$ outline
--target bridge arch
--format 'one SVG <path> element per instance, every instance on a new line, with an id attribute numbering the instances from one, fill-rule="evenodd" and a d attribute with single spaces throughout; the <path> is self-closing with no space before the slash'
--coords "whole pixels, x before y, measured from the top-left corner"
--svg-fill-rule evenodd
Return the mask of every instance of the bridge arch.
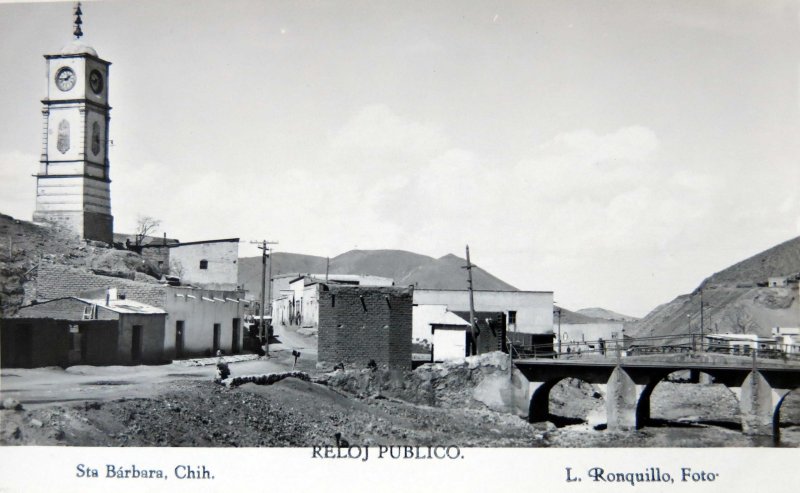
<path id="1" fill-rule="evenodd" d="M 757 361 L 736 357 L 707 354 L 683 354 L 672 357 L 632 357 L 610 361 L 606 359 L 578 360 L 567 359 L 561 360 L 523 359 L 514 362 L 530 383 L 529 420 L 533 422 L 547 420 L 550 416 L 550 392 L 559 381 L 569 377 L 581 379 L 604 389 L 608 430 L 629 430 L 645 426 L 649 419 L 653 392 L 660 381 L 673 372 L 691 370 L 703 372 L 712 376 L 715 383 L 727 386 L 738 400 L 742 432 L 749 435 L 770 435 L 774 433 L 775 413 L 782 397 L 800 384 L 800 366 L 781 363 Z"/>
<path id="2" fill-rule="evenodd" d="M 641 386 L 636 406 L 636 412 L 635 416 L 636 430 L 652 425 L 654 421 L 652 410 L 652 398 L 654 391 L 659 394 L 658 387 L 663 383 L 667 382 L 679 385 L 692 385 L 694 390 L 702 387 L 701 379 L 706 379 L 710 385 L 715 381 L 713 374 L 709 372 L 686 369 L 674 369 L 660 373 L 652 375 L 649 382 Z M 724 424 L 729 423 L 737 429 L 741 429 L 740 404 L 738 395 L 729 386 L 725 385 L 730 398 L 729 404 L 735 407 L 735 412 L 731 415 L 724 415 L 712 416 L 716 418 L 725 418 L 709 420 L 709 416 L 699 416 L 699 422 L 710 421 L 716 424 Z M 698 390 L 699 398 L 704 401 L 711 398 L 712 393 L 710 389 Z M 688 378 L 681 378 L 671 382 L 671 378 L 680 374 L 687 374 Z M 661 418 L 666 422 L 671 422 L 672 418 Z M 666 387 L 662 386 L 662 391 L 666 391 Z"/>
<path id="3" fill-rule="evenodd" d="M 794 387 L 794 388 L 785 393 L 779 400 L 775 408 L 772 425 L 773 433 L 773 437 L 776 442 L 780 441 L 781 431 L 781 413 L 787 400 L 800 400 L 800 387 Z"/>
<path id="4" fill-rule="evenodd" d="M 550 421 L 558 426 L 591 421 L 592 408 L 597 408 L 598 404 L 587 399 L 601 399 L 605 402 L 605 397 L 592 382 L 576 377 L 563 377 L 550 379 L 536 384 L 535 388 L 531 393 L 528 418 L 530 423 Z M 581 416 L 569 415 L 559 415 L 551 413 L 551 390 L 562 385 L 567 393 L 574 381 L 591 386 L 591 396 L 585 395 L 581 405 L 577 406 Z"/>

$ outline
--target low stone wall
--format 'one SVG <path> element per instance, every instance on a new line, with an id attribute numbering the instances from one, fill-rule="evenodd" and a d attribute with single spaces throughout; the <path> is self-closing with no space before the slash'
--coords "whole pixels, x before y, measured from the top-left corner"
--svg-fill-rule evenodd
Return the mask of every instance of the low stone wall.
<path id="1" fill-rule="evenodd" d="M 310 378 L 308 374 L 304 372 L 293 371 L 291 372 L 275 373 L 258 375 L 240 376 L 228 378 L 220 382 L 224 385 L 230 388 L 237 387 L 249 383 L 253 383 L 259 385 L 271 385 L 286 378 L 296 378 L 305 381 L 310 381 Z"/>

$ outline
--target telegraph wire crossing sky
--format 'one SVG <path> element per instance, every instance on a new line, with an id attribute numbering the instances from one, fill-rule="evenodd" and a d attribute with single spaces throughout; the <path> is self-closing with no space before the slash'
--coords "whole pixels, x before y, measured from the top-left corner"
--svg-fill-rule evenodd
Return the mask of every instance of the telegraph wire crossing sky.
<path id="1" fill-rule="evenodd" d="M 160 218 L 166 234 L 186 241 L 230 237 L 279 239 L 281 251 L 333 257 L 350 249 L 403 249 L 437 257 L 450 253 L 462 256 L 468 242 L 474 263 L 523 290 L 553 290 L 560 305 L 571 309 L 598 306 L 637 316 L 697 286 L 704 277 L 800 233 L 798 81 L 798 15 L 796 2 L 547 2 L 295 2 L 225 1 L 162 1 L 83 2 L 82 39 L 112 64 L 109 71 L 111 199 L 116 231 L 131 231 L 139 214 Z M 56 52 L 73 39 L 73 3 L 0 3 L 0 58 L 5 74 L 0 102 L 4 113 L 0 144 L 0 211 L 28 221 L 33 213 L 45 82 L 43 54 Z M 256 249 L 242 243 L 242 255 L 258 255 Z"/>

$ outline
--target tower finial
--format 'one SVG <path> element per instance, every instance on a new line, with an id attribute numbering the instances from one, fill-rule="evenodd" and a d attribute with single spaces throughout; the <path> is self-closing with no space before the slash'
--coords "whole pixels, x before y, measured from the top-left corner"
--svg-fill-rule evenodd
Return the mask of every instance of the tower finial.
<path id="1" fill-rule="evenodd" d="M 80 39 L 83 34 L 81 27 L 82 23 L 81 17 L 82 13 L 81 6 L 81 2 L 76 2 L 75 11 L 74 13 L 75 17 L 75 23 L 74 21 L 75 28 L 73 34 L 76 40 Z"/>

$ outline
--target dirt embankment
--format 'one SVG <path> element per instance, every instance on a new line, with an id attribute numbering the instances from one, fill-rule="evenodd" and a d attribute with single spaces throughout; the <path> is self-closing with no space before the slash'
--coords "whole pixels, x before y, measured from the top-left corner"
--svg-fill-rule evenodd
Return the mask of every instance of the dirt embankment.
<path id="1" fill-rule="evenodd" d="M 0 443 L 7 445 L 138 446 L 297 446 L 336 445 L 336 433 L 353 445 L 388 444 L 483 446 L 544 446 L 542 436 L 522 419 L 489 411 L 440 409 L 378 398 L 360 399 L 321 385 L 290 378 L 270 386 L 246 385 L 230 389 L 210 382 L 176 382 L 159 398 L 136 399 L 53 407 L 28 411 L 1 411 L 3 420 Z"/>
<path id="2" fill-rule="evenodd" d="M 389 396 L 417 404 L 446 408 L 490 409 L 495 411 L 526 416 L 529 397 L 528 383 L 518 370 L 509 373 L 508 355 L 500 352 L 495 352 L 482 355 L 434 364 L 426 364 L 411 372 L 402 372 L 384 369 L 371 369 L 339 371 L 323 375 L 320 380 L 329 386 L 341 389 L 349 393 L 364 397 Z"/>

